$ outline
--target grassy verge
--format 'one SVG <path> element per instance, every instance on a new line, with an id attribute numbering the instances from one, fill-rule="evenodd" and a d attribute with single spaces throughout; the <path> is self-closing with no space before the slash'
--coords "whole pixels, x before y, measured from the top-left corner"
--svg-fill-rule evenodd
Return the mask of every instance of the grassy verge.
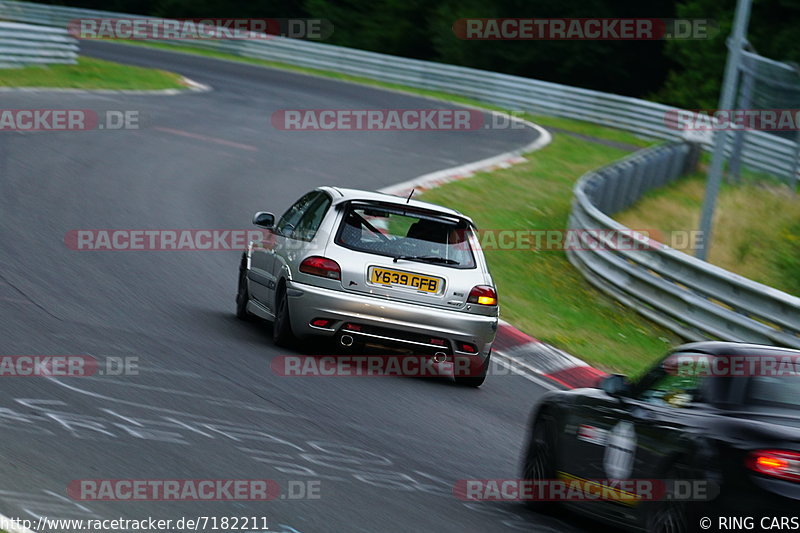
<path id="1" fill-rule="evenodd" d="M 713 264 L 786 292 L 800 296 L 800 198 L 787 188 L 770 180 L 748 181 L 740 187 L 724 184 L 719 195 L 715 215 L 713 239 L 709 251 L 709 261 Z M 614 217 L 629 227 L 651 228 L 660 230 L 665 236 L 666 243 L 674 245 L 683 241 L 678 236 L 697 229 L 705 190 L 705 173 L 701 172 L 650 193 L 633 207 Z M 691 249 L 683 249 L 688 253 L 693 253 Z"/>
<path id="2" fill-rule="evenodd" d="M 634 374 L 640 372 L 665 352 L 676 339 L 668 332 L 650 323 L 631 310 L 609 299 L 591 287 L 569 263 L 563 251 L 537 251 L 529 249 L 493 251 L 487 249 L 486 256 L 499 290 L 502 316 L 519 328 L 582 358 L 598 368 Z M 477 175 L 469 179 L 451 183 L 425 193 L 421 199 L 455 208 L 474 218 L 480 228 L 498 230 L 559 230 L 565 227 L 570 207 L 574 182 L 585 172 L 621 158 L 626 153 L 615 148 L 588 142 L 565 135 L 556 135 L 550 146 L 529 156 L 528 161 L 507 169 Z"/>
<path id="3" fill-rule="evenodd" d="M 35 66 L 12 69 L 0 69 L 0 86 L 13 87 L 41 87 L 87 89 L 145 90 L 178 89 L 186 87 L 178 74 L 155 69 L 143 68 L 115 63 L 92 58 L 80 57 L 76 65 L 61 65 Z"/>

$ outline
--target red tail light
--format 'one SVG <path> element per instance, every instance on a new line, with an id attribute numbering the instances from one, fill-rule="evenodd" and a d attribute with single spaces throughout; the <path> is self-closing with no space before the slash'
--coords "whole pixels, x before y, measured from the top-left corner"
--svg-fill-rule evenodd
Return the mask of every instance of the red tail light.
<path id="1" fill-rule="evenodd" d="M 747 465 L 750 469 L 758 473 L 790 481 L 800 482 L 800 453 L 794 452 L 775 450 L 759 450 L 752 452 L 748 455 Z"/>
<path id="2" fill-rule="evenodd" d="M 300 272 L 337 280 L 341 279 L 341 270 L 339 265 L 334 260 L 319 256 L 311 256 L 303 260 L 299 268 Z"/>
<path id="3" fill-rule="evenodd" d="M 474 286 L 470 292 L 467 301 L 469 303 L 476 303 L 482 305 L 492 306 L 497 305 L 497 293 L 493 287 L 485 285 Z"/>

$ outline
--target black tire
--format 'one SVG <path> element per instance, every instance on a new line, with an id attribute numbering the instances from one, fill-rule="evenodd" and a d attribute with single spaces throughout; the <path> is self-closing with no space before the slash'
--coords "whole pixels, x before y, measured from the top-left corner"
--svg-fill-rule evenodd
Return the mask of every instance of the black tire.
<path id="1" fill-rule="evenodd" d="M 522 466 L 522 478 L 535 482 L 553 481 L 556 477 L 556 440 L 555 421 L 549 413 L 543 413 L 538 416 L 534 424 Z M 525 501 L 527 507 L 539 512 L 555 513 L 558 509 L 558 502 L 534 500 Z"/>
<path id="2" fill-rule="evenodd" d="M 688 533 L 689 529 L 689 521 L 685 503 L 672 501 L 663 501 L 650 515 L 647 521 L 647 527 L 646 531 L 649 533 Z"/>
<path id="3" fill-rule="evenodd" d="M 480 387 L 485 382 L 490 364 L 491 358 L 491 350 L 480 367 L 470 368 L 467 375 L 465 376 L 454 375 L 454 379 L 457 384 L 470 387 Z"/>
<path id="4" fill-rule="evenodd" d="M 246 270 L 241 266 L 239 270 L 237 294 L 236 297 L 236 316 L 238 319 L 247 321 L 252 319 L 252 315 L 247 310 L 247 304 L 249 300 L 249 295 L 246 280 Z"/>
<path id="5" fill-rule="evenodd" d="M 651 533 L 687 533 L 693 529 L 697 521 L 694 517 L 694 507 L 692 502 L 671 500 L 669 492 L 662 499 L 652 503 L 646 511 L 646 532 Z M 683 479 L 691 479 L 686 468 L 674 466 L 664 478 L 668 480 Z"/>
<path id="6" fill-rule="evenodd" d="M 273 323 L 273 341 L 276 346 L 287 348 L 293 346 L 295 339 L 291 328 L 288 299 L 286 293 L 285 287 L 281 284 L 276 295 L 276 306 L 275 319 Z"/>

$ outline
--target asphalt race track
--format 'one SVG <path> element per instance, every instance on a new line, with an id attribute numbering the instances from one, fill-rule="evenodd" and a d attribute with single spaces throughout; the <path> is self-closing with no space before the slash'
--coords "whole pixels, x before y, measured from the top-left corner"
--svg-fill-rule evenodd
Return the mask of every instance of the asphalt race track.
<path id="1" fill-rule="evenodd" d="M 238 253 L 233 251 L 73 251 L 64 246 L 65 234 L 74 229 L 248 229 L 255 210 L 281 211 L 306 190 L 325 184 L 375 189 L 433 171 L 473 161 L 526 145 L 538 135 L 532 130 L 453 132 L 283 132 L 270 126 L 270 113 L 285 108 L 425 108 L 446 106 L 400 94 L 252 66 L 130 46 L 83 42 L 82 51 L 95 57 L 171 70 L 214 88 L 211 92 L 174 95 L 79 94 L 10 92 L 0 95 L 5 109 L 47 108 L 139 111 L 140 130 L 0 134 L 0 334 L 6 355 L 76 355 L 138 358 L 139 375 L 80 378 L 6 378 L 1 380 L 0 417 L 4 461 L 0 465 L 0 512 L 11 517 L 90 518 L 172 518 L 204 516 L 263 516 L 273 532 L 417 532 L 572 531 L 587 527 L 585 523 L 541 516 L 516 503 L 464 503 L 451 494 L 456 479 L 517 478 L 520 452 L 531 407 L 545 388 L 520 376 L 495 376 L 480 390 L 457 387 L 444 380 L 400 378 L 287 378 L 272 373 L 269 361 L 284 353 L 272 344 L 268 325 L 240 323 L 233 315 Z M 319 481 L 319 498 L 262 502 L 82 502 L 66 495 L 72 479 L 275 479 L 285 492 L 290 481 Z"/>

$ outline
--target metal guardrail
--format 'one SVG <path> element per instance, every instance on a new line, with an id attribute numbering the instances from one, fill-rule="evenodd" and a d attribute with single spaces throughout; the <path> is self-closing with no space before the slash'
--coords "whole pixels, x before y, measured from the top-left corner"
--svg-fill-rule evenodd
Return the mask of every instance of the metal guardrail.
<path id="1" fill-rule="evenodd" d="M 73 64 L 77 63 L 78 47 L 78 41 L 68 35 L 67 30 L 36 25 L 7 22 L 2 22 L 2 14 L 0 9 L 0 68 L 11 68 L 41 64 Z"/>
<path id="2" fill-rule="evenodd" d="M 791 296 L 716 267 L 669 248 L 654 250 L 598 250 L 589 248 L 569 252 L 569 260 L 596 286 L 653 320 L 689 339 L 712 337 L 729 340 L 760 342 L 800 347 L 800 299 Z M 189 40 L 168 42 L 305 67 L 316 68 L 463 96 L 510 109 L 583 120 L 661 139 L 682 140 L 682 132 L 670 126 L 667 117 L 680 109 L 634 98 L 475 69 L 398 57 L 314 42 L 274 37 L 266 40 Z M 646 191 L 679 177 L 696 165 L 698 150 L 688 143 L 676 142 L 638 152 L 619 162 L 584 176 L 578 183 L 569 224 L 574 229 L 630 231 L 608 216 L 636 201 Z M 743 147 L 743 162 L 751 168 L 785 177 L 790 183 L 795 181 L 795 143 L 763 132 L 747 132 Z M 76 18 L 153 18 L 124 14 L 4 0 L 0 0 L 0 18 L 64 27 Z"/>
<path id="3" fill-rule="evenodd" d="M 664 185 L 695 169 L 699 151 L 696 144 L 672 142 L 639 151 L 618 162 L 586 174 L 577 182 L 569 226 L 570 230 L 576 230 L 585 246 L 568 251 L 569 260 L 593 285 L 654 321 L 691 340 L 708 338 L 779 345 L 800 348 L 800 299 L 734 274 L 666 246 L 619 246 L 618 234 L 629 234 L 630 230 L 609 216 L 633 204 L 647 191 Z"/>

